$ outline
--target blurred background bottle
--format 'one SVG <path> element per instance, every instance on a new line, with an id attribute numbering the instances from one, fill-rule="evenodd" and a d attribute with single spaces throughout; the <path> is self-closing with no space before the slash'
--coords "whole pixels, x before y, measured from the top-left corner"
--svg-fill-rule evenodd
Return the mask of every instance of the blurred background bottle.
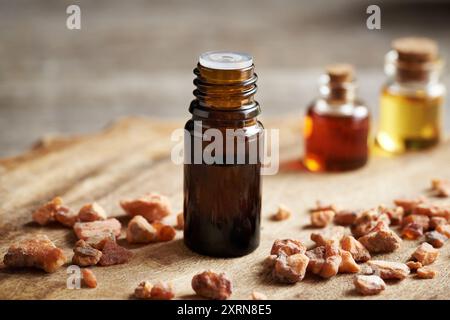
<path id="1" fill-rule="evenodd" d="M 354 75 L 354 68 L 348 64 L 335 64 L 327 67 L 326 72 L 320 79 L 320 97 L 314 101 L 309 107 L 305 118 L 304 129 L 305 149 L 304 164 L 309 171 L 344 171 L 359 168 L 366 164 L 368 156 L 369 110 L 356 96 L 356 85 Z"/>
<path id="2" fill-rule="evenodd" d="M 394 153 L 401 153 L 408 150 L 423 149 L 437 144 L 441 138 L 443 121 L 443 110 L 445 91 L 445 86 L 439 81 L 443 66 L 443 62 L 438 53 L 438 47 L 435 41 L 427 38 L 416 38 L 411 37 L 396 39 L 392 44 L 393 50 L 387 53 L 385 63 L 385 71 L 388 79 L 381 92 L 380 105 L 379 125 L 375 143 L 386 151 Z"/>

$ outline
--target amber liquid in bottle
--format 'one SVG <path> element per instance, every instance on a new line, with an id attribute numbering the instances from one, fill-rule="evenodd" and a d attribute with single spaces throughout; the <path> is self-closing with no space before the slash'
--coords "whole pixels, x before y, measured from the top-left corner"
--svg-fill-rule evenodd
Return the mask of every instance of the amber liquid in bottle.
<path id="1" fill-rule="evenodd" d="M 184 237 L 185 244 L 192 250 L 204 255 L 226 257 L 242 256 L 251 252 L 258 247 L 260 239 L 261 185 L 261 162 L 249 160 L 250 145 L 255 144 L 257 150 L 262 147 L 261 138 L 263 127 L 256 119 L 260 109 L 253 97 L 256 91 L 256 76 L 253 65 L 238 69 L 216 69 L 202 65 L 202 59 L 194 71 L 197 77 L 193 83 L 198 87 L 194 92 L 196 99 L 191 103 L 190 110 L 193 116 L 186 124 L 185 149 L 190 148 L 189 163 L 184 164 L 184 216 L 185 220 Z M 201 121 L 201 131 L 217 128 L 223 135 L 223 154 L 217 154 L 220 163 L 206 164 L 204 159 L 199 163 L 194 163 L 195 139 L 201 139 L 195 129 L 195 121 Z M 244 163 L 237 163 L 238 148 L 228 148 L 225 142 L 227 129 L 242 129 L 245 145 Z M 226 157 L 234 150 L 233 163 L 227 163 Z M 206 148 L 209 142 L 202 141 L 202 152 Z M 227 56 L 224 52 L 216 54 Z"/>
<path id="2" fill-rule="evenodd" d="M 305 165 L 310 171 L 343 171 L 355 169 L 364 166 L 368 159 L 367 139 L 369 127 L 369 118 L 366 116 L 359 118 L 352 116 L 319 115 L 313 108 L 310 108 L 305 119 L 305 142 L 306 146 Z"/>
<path id="3" fill-rule="evenodd" d="M 354 99 L 354 85 L 352 81 L 353 73 L 351 66 L 345 65 L 334 65 L 328 67 L 327 74 L 322 77 L 321 91 L 322 97 L 313 102 L 308 109 L 304 122 L 304 137 L 305 149 L 304 164 L 308 170 L 316 172 L 331 171 L 345 171 L 354 169 L 364 166 L 368 159 L 369 112 L 366 106 Z"/>

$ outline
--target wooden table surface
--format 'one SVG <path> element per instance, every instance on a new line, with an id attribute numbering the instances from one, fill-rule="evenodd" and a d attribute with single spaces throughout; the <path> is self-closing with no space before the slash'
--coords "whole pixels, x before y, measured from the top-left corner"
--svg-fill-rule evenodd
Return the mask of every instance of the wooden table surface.
<path id="1" fill-rule="evenodd" d="M 450 140 L 432 150 L 393 158 L 374 156 L 365 168 L 353 172 L 338 174 L 311 174 L 302 170 L 299 161 L 301 150 L 300 128 L 297 121 L 280 119 L 266 122 L 268 128 L 281 128 L 281 168 L 277 176 L 264 176 L 263 197 L 262 238 L 260 247 L 248 256 L 231 259 L 220 259 L 201 256 L 189 251 L 184 245 L 180 231 L 174 241 L 141 246 L 129 245 L 123 239 L 119 242 L 132 250 L 135 256 L 128 264 L 105 267 L 93 267 L 99 283 L 96 289 L 71 290 L 66 288 L 66 265 L 53 274 L 28 269 L 20 270 L 0 269 L 0 299 L 129 299 L 139 281 L 173 281 L 177 298 L 196 298 L 189 284 L 193 275 L 208 268 L 228 273 L 234 284 L 233 299 L 247 299 L 253 289 L 265 293 L 272 299 L 362 299 L 354 292 L 352 283 L 353 275 L 339 275 L 327 281 L 309 274 L 303 281 L 293 285 L 279 285 L 262 273 L 262 262 L 269 252 L 275 238 L 298 238 L 311 246 L 308 209 L 318 200 L 333 203 L 349 209 L 369 208 L 382 203 L 390 205 L 395 197 L 425 195 L 430 179 L 435 177 L 450 178 Z M 154 190 L 171 198 L 175 213 L 166 219 L 172 224 L 182 204 L 182 167 L 170 162 L 170 132 L 182 123 L 165 123 L 142 118 L 129 118 L 118 122 L 100 133 L 77 137 L 46 139 L 32 151 L 16 158 L 0 160 L 0 255 L 4 256 L 9 245 L 21 236 L 45 232 L 70 258 L 76 239 L 72 231 L 58 226 L 40 227 L 31 222 L 31 211 L 55 195 L 61 195 L 72 208 L 77 209 L 86 202 L 97 201 L 105 208 L 110 216 L 119 217 L 125 226 L 127 220 L 118 204 L 119 199 L 137 196 Z M 434 280 L 420 280 L 410 277 L 400 282 L 390 283 L 381 295 L 364 299 L 450 299 L 450 245 L 446 244 L 440 251 L 440 256 L 434 266 L 440 272 Z M 400 250 L 390 254 L 375 256 L 378 258 L 406 262 L 419 241 L 404 241 Z M 271 222 L 269 216 L 282 202 L 295 212 L 289 221 Z"/>

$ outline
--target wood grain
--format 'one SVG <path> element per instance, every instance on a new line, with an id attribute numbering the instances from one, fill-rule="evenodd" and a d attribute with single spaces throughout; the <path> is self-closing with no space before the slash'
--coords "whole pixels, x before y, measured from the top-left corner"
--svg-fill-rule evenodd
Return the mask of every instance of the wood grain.
<path id="1" fill-rule="evenodd" d="M 339 174 L 312 174 L 304 171 L 298 162 L 302 147 L 300 128 L 295 118 L 266 121 L 266 128 L 281 128 L 281 166 L 278 175 L 264 177 L 262 233 L 261 245 L 255 252 L 242 258 L 220 259 L 201 256 L 190 251 L 184 246 L 181 231 L 174 241 L 143 246 L 130 246 L 124 240 L 119 241 L 135 253 L 131 262 L 125 265 L 93 268 L 99 283 L 96 289 L 70 290 L 66 288 L 66 267 L 51 275 L 40 271 L 0 269 L 0 299 L 128 299 L 139 282 L 145 279 L 151 281 L 161 280 L 173 282 L 178 298 L 196 298 L 189 284 L 193 275 L 205 269 L 228 272 L 234 283 L 233 299 L 248 299 L 252 290 L 262 291 L 273 299 L 362 299 L 353 290 L 352 275 L 339 275 L 329 280 L 323 280 L 311 275 L 296 285 L 282 285 L 275 283 L 262 273 L 262 261 L 267 255 L 274 239 L 292 237 L 301 239 L 311 246 L 308 210 L 319 199 L 352 209 L 367 208 L 383 203 L 390 205 L 395 197 L 425 194 L 431 177 L 450 178 L 450 140 L 435 149 L 394 158 L 373 157 L 367 167 L 354 172 Z M 167 123 L 143 118 L 126 118 L 99 133 L 72 138 L 49 138 L 31 151 L 19 157 L 0 160 L 0 256 L 4 254 L 11 243 L 24 234 L 45 233 L 71 257 L 75 237 L 72 231 L 58 226 L 39 227 L 31 222 L 31 210 L 55 195 L 61 195 L 72 208 L 77 209 L 86 202 L 95 200 L 105 207 L 110 216 L 117 216 L 126 224 L 126 218 L 117 203 L 121 198 L 137 196 L 150 191 L 157 191 L 170 197 L 175 213 L 166 220 L 175 223 L 175 214 L 182 209 L 182 166 L 174 165 L 170 160 L 170 134 L 174 128 L 181 127 L 182 123 Z M 441 254 L 435 265 L 440 274 L 433 280 L 418 280 L 411 277 L 399 283 L 390 283 L 384 294 L 364 299 L 450 299 L 450 250 L 447 244 L 440 250 Z M 397 261 L 406 261 L 419 242 L 405 241 L 398 252 L 378 257 Z M 294 214 L 289 221 L 273 222 L 268 218 L 280 202 L 293 209 Z"/>

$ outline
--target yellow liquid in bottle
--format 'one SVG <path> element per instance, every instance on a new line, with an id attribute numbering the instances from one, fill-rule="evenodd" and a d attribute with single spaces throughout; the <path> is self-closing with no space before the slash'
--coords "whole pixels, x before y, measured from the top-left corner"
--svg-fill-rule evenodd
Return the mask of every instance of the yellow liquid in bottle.
<path id="1" fill-rule="evenodd" d="M 441 135 L 441 129 L 443 101 L 443 96 L 431 97 L 422 92 L 418 92 L 413 96 L 408 96 L 404 95 L 384 89 L 381 96 L 379 130 L 376 139 L 377 145 L 388 152 L 397 153 L 401 153 L 410 150 L 415 150 L 427 148 L 438 143 Z"/>

